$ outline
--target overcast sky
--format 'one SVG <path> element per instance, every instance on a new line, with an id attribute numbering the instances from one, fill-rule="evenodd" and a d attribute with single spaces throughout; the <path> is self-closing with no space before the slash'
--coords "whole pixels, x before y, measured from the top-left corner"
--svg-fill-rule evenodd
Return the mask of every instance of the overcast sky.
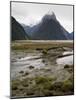
<path id="1" fill-rule="evenodd" d="M 35 24 L 39 22 L 43 16 L 49 12 L 50 13 L 53 11 L 55 13 L 56 17 L 61 24 L 62 26 L 63 24 L 63 26 L 68 32 L 72 32 L 73 30 L 73 6 L 61 5 L 53 5 L 49 4 L 51 5 L 45 4 L 41 4 L 27 3 L 13 2 L 11 4 L 11 15 L 16 18 L 16 20 L 20 22 L 21 23 L 25 23 L 23 24 L 30 25 Z"/>

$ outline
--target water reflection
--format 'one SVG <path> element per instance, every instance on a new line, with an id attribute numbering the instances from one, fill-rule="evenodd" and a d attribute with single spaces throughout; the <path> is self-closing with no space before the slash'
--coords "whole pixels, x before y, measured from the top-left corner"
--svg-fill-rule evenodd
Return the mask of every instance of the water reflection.
<path id="1" fill-rule="evenodd" d="M 67 64 L 72 65 L 73 63 L 73 51 L 71 52 L 64 52 L 63 55 L 72 54 L 72 55 L 67 56 L 60 58 L 59 58 L 56 60 L 57 64 L 62 64 L 63 65 Z"/>

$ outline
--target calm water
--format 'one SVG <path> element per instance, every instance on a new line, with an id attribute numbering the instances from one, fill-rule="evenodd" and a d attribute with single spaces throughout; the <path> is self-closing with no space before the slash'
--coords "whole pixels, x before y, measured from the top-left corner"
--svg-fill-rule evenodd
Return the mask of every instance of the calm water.
<path id="1" fill-rule="evenodd" d="M 73 63 L 73 56 L 73 51 L 69 52 L 64 52 L 63 55 L 70 54 L 72 54 L 72 55 L 63 57 L 61 58 L 59 58 L 56 60 L 57 64 L 62 64 L 63 65 L 67 64 L 72 65 Z"/>
<path id="2" fill-rule="evenodd" d="M 42 61 L 41 54 L 37 53 L 39 54 L 34 53 L 30 54 L 29 53 L 25 56 L 27 57 L 17 58 L 16 57 L 16 61 L 12 61 L 11 64 L 11 77 L 16 76 L 19 72 L 23 70 L 24 71 L 25 71 L 29 70 L 29 66 L 34 66 L 36 68 L 40 68 L 45 66 L 45 65 Z"/>
<path id="3" fill-rule="evenodd" d="M 12 78 L 17 76 L 18 74 L 19 76 L 19 72 L 22 71 L 28 71 L 29 70 L 29 66 L 34 66 L 35 68 L 39 68 L 46 67 L 46 65 L 43 61 L 42 56 L 41 58 L 42 54 L 40 53 L 26 53 L 24 57 L 18 58 L 20 57 L 15 58 L 15 60 L 13 61 L 11 61 L 11 76 Z M 61 69 L 61 67 L 66 64 L 70 64 L 69 65 L 73 64 L 73 55 L 69 55 L 71 56 L 67 56 L 65 57 L 59 58 L 56 60 L 57 64 L 56 67 L 54 64 L 53 67 L 51 67 L 53 71 L 53 72 L 57 73 L 59 71 L 55 72 L 55 71 Z M 72 52 L 63 52 L 63 55 L 69 54 L 73 54 L 73 50 Z M 20 53 L 16 56 L 21 56 Z M 49 63 L 48 66 L 51 66 Z M 14 59 L 14 55 L 12 55 L 13 57 Z M 60 66 L 61 64 L 62 66 Z"/>

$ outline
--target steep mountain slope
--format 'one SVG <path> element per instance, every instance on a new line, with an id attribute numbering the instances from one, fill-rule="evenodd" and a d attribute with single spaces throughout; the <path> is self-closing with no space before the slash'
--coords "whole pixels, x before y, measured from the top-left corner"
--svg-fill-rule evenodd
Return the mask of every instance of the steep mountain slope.
<path id="1" fill-rule="evenodd" d="M 34 39 L 37 40 L 35 39 L 40 40 L 66 40 L 70 39 L 70 38 L 69 34 L 59 22 L 56 17 L 53 11 L 52 14 L 47 14 L 44 16 L 43 17 L 40 23 L 36 25 L 32 26 L 34 27 L 28 27 L 30 26 L 26 27 L 28 26 L 24 27 L 25 30 L 27 30 L 27 32 L 31 38 L 32 39 Z"/>
<path id="2" fill-rule="evenodd" d="M 17 22 L 14 17 L 11 17 L 11 39 L 14 40 L 23 40 L 28 38 L 28 37 L 22 26 L 21 27 L 20 23 Z"/>
<path id="3" fill-rule="evenodd" d="M 32 33 L 32 38 L 35 39 L 39 39 L 48 40 L 46 39 L 51 40 L 65 40 L 69 39 L 68 34 L 68 33 L 60 24 L 57 20 L 55 15 L 53 12 L 52 15 L 46 14 L 48 15 L 45 15 L 42 19 L 42 21 L 39 25 L 37 30 L 34 30 L 33 35 Z"/>

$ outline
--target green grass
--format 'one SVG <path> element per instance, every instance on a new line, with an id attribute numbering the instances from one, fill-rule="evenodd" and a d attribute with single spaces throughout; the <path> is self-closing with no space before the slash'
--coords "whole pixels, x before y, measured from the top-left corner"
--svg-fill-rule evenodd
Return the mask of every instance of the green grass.
<path id="1" fill-rule="evenodd" d="M 18 80 L 14 80 L 11 82 L 12 90 L 17 90 L 19 85 L 20 85 L 20 81 Z"/>
<path id="2" fill-rule="evenodd" d="M 65 92 L 73 92 L 74 86 L 73 87 L 73 82 L 72 82 L 69 80 L 65 80 L 63 83 L 62 87 L 61 88 L 62 91 Z"/>
<path id="3" fill-rule="evenodd" d="M 36 51 L 37 48 L 40 49 L 38 48 L 43 49 L 47 49 L 57 47 L 62 47 L 60 48 L 65 47 L 73 48 L 73 41 L 70 42 L 66 41 L 65 42 L 61 41 L 62 42 L 58 41 L 53 41 L 45 42 L 47 41 L 43 42 L 38 42 L 38 43 L 34 41 L 35 42 L 30 41 L 26 42 L 28 41 L 19 42 L 21 41 L 16 41 L 11 43 L 11 48 L 14 50 L 21 50 L 19 49 L 23 50 L 30 49 L 35 49 Z"/>
<path id="4" fill-rule="evenodd" d="M 55 82 L 56 80 L 55 76 L 54 78 L 52 77 L 39 76 L 32 78 L 28 78 L 20 80 L 13 80 L 12 82 L 12 86 L 11 84 L 12 88 L 12 94 L 13 96 L 20 95 L 25 95 L 26 97 L 29 96 L 46 96 L 61 95 L 68 94 L 72 94 L 74 91 L 73 81 L 69 79 L 66 80 L 61 82 Z"/>
<path id="5" fill-rule="evenodd" d="M 36 84 L 44 84 L 52 81 L 56 78 L 42 76 L 37 76 L 39 77 L 35 77 L 35 80 Z"/>

